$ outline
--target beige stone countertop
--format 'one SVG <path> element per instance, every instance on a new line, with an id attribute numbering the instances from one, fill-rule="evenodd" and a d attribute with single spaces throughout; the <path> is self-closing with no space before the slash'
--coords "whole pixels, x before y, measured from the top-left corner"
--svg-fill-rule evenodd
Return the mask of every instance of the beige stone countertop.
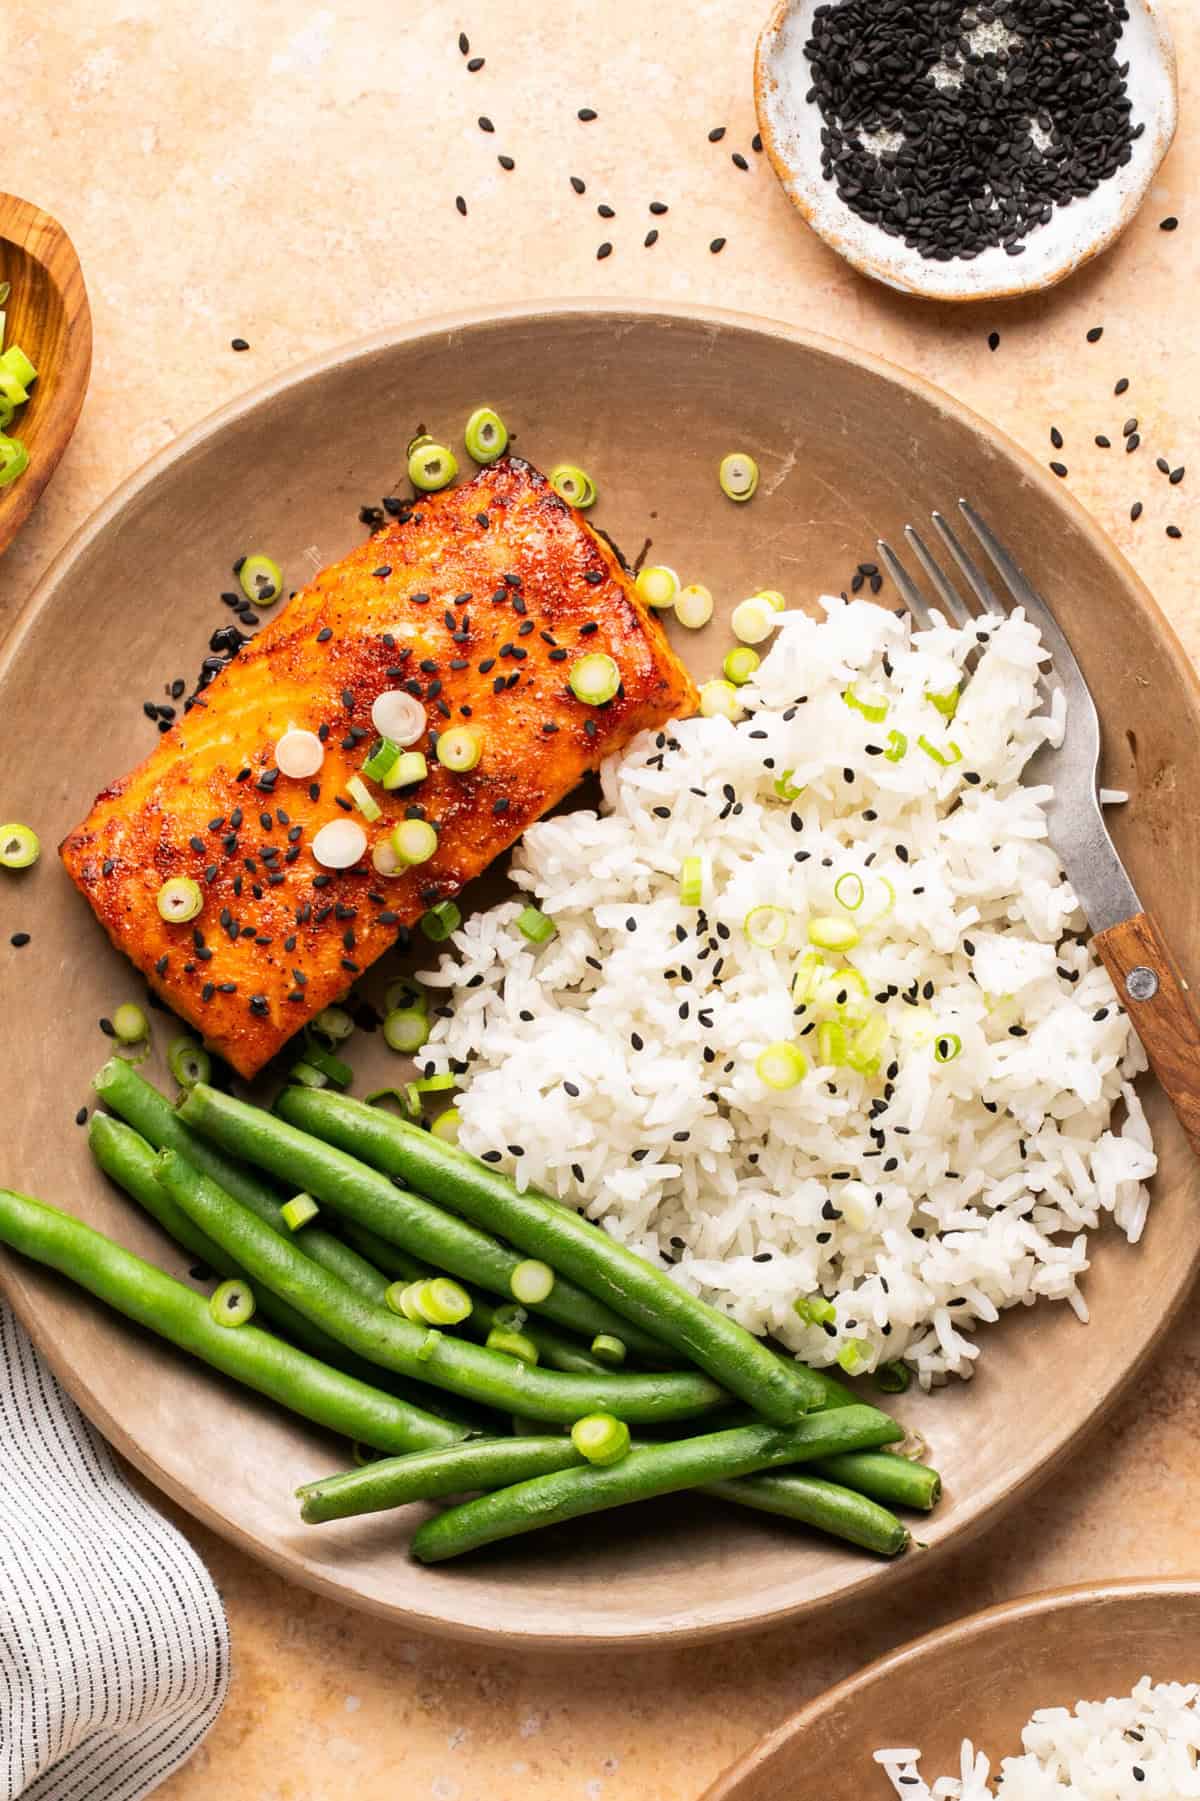
<path id="1" fill-rule="evenodd" d="M 70 531 L 134 468 L 185 428 L 258 381 L 347 338 L 446 310 L 560 295 L 709 303 L 818 328 L 938 381 L 1047 461 L 1052 423 L 1063 432 L 1069 484 L 1145 576 L 1192 654 L 1200 656 L 1200 608 L 1192 574 L 1200 533 L 1200 345 L 1195 327 L 1200 237 L 1188 198 L 1200 178 L 1196 97 L 1200 12 L 1183 0 L 1170 6 L 1181 58 L 1183 131 L 1139 219 L 1114 252 L 1059 290 L 1029 301 L 961 310 L 906 301 L 855 276 L 806 231 L 752 146 L 751 64 L 760 6 L 720 0 L 654 7 L 641 0 L 458 0 L 414 8 L 386 0 L 7 0 L 0 29 L 11 84 L 2 183 L 54 213 L 74 237 L 95 312 L 96 366 L 80 429 L 39 509 L 0 567 L 0 628 L 8 623 Z M 1192 1474 L 1200 1414 L 1200 1323 L 1187 1318 L 1087 1451 L 983 1539 L 870 1615 L 840 1613 L 754 1639 L 667 1653 L 529 1657 L 417 1639 L 291 1586 L 175 1513 L 212 1568 L 230 1614 L 235 1664 L 229 1704 L 207 1743 L 159 1793 L 173 1801 L 589 1801 L 692 1801 L 720 1769 L 808 1696 L 909 1635 L 1002 1598 L 1080 1578 L 1198 1572 Z M 1154 469 L 1158 454 L 1197 468 L 1176 488 Z M 1140 418 L 1143 450 L 1126 457 L 1120 431 L 1127 415 Z M 485 65 L 471 74 L 456 42 L 461 29 Z"/>

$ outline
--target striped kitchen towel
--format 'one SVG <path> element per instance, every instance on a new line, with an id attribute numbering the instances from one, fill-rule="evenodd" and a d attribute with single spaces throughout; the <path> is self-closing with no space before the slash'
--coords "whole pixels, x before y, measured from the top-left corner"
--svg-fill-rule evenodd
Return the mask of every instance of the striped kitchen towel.
<path id="1" fill-rule="evenodd" d="M 208 1574 L 182 1536 L 127 1486 L 109 1449 L 55 1382 L 10 1312 L 0 1303 L 0 1801 L 135 1801 L 153 1791 L 198 1745 L 222 1707 L 229 1673 L 228 1635 L 221 1602 Z"/>

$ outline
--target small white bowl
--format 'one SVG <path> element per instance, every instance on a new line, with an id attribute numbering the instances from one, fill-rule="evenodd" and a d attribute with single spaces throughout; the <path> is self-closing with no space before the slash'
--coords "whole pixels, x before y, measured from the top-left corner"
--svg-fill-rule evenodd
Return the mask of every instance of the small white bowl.
<path id="1" fill-rule="evenodd" d="M 1121 38 L 1122 60 L 1130 63 L 1128 85 L 1135 124 L 1145 122 L 1145 131 L 1133 145 L 1133 159 L 1089 195 L 1056 209 L 1049 223 L 1030 232 L 1023 256 L 1010 258 L 1002 247 L 989 248 L 973 260 L 932 261 L 851 211 L 821 172 L 821 111 L 805 98 L 813 79 L 804 50 L 820 0 L 778 0 L 756 46 L 755 104 L 765 149 L 786 193 L 814 230 L 858 270 L 900 291 L 947 301 L 990 300 L 1021 295 L 1057 284 L 1111 245 L 1135 216 L 1171 143 L 1177 124 L 1178 101 L 1175 51 L 1160 0 L 1130 0 L 1130 16 Z"/>

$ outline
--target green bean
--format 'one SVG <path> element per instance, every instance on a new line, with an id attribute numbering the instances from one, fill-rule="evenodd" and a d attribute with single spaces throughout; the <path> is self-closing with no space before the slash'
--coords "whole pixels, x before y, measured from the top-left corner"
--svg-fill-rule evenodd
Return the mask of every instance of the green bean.
<path id="1" fill-rule="evenodd" d="M 174 1106 L 122 1058 L 112 1058 L 97 1074 L 92 1085 L 104 1101 L 157 1150 L 174 1149 L 279 1233 L 292 1236 L 283 1218 L 281 1199 L 270 1186 L 183 1125 Z M 361 1297 L 382 1304 L 387 1284 L 379 1281 L 378 1272 L 341 1240 L 320 1226 L 307 1226 L 297 1240 L 305 1254 L 355 1289 Z"/>
<path id="2" fill-rule="evenodd" d="M 496 1488 L 584 1464 L 569 1436 L 543 1436 L 475 1441 L 443 1450 L 385 1459 L 306 1484 L 296 1491 L 301 1503 L 301 1518 L 311 1525 L 393 1508 L 412 1502 Z"/>
<path id="3" fill-rule="evenodd" d="M 587 1349 L 540 1320 L 527 1317 L 521 1329 L 538 1348 L 540 1362 L 545 1366 L 570 1373 L 593 1374 L 611 1372 L 611 1367 L 592 1355 Z M 347 1221 L 343 1229 L 348 1241 L 377 1268 L 396 1279 L 411 1282 L 430 1278 L 438 1273 L 431 1266 L 411 1257 L 368 1229 Z M 476 1288 L 468 1287 L 473 1310 L 461 1329 L 481 1341 L 486 1340 L 489 1331 L 500 1322 L 497 1317 L 499 1309 L 493 1299 Z"/>
<path id="4" fill-rule="evenodd" d="M 131 1126 L 98 1111 L 91 1116 L 88 1126 L 89 1146 L 100 1168 L 149 1214 L 192 1257 L 204 1263 L 215 1275 L 227 1278 L 245 1278 L 241 1267 L 191 1221 L 160 1185 L 155 1174 L 156 1152 Z M 257 1296 L 262 1316 L 312 1355 L 338 1367 L 353 1361 L 343 1347 L 270 1292 Z"/>
<path id="5" fill-rule="evenodd" d="M 901 1521 L 874 1501 L 820 1477 L 784 1471 L 722 1481 L 705 1485 L 704 1492 L 722 1500 L 795 1520 L 884 1557 L 894 1557 L 907 1548 L 910 1534 Z M 432 1456 L 453 1455 L 453 1451 Z"/>
<path id="6" fill-rule="evenodd" d="M 930 1467 L 893 1452 L 860 1452 L 827 1459 L 814 1466 L 814 1472 L 836 1483 L 845 1485 L 890 1507 L 901 1507 L 926 1512 L 931 1511 L 940 1498 L 942 1486 L 939 1473 Z"/>
<path id="7" fill-rule="evenodd" d="M 610 1411 L 634 1423 L 688 1417 L 720 1406 L 726 1398 L 715 1384 L 697 1373 L 579 1376 L 543 1370 L 438 1331 L 417 1326 L 364 1301 L 337 1278 L 308 1260 L 294 1244 L 280 1237 L 176 1153 L 164 1151 L 156 1164 L 160 1181 L 189 1216 L 243 1266 L 253 1280 L 279 1294 L 318 1325 L 368 1361 L 499 1410 L 568 1424 L 594 1408 Z"/>
<path id="8" fill-rule="evenodd" d="M 422 1524 L 411 1541 L 410 1552 L 420 1563 L 440 1562 L 488 1544 L 547 1526 L 629 1503 L 840 1452 L 875 1447 L 903 1436 L 899 1428 L 874 1408 L 855 1406 L 810 1415 L 787 1429 L 760 1424 L 633 1450 L 618 1464 L 567 1469 L 469 1500 Z"/>
<path id="9" fill-rule="evenodd" d="M 320 1092 L 295 1089 L 280 1097 L 280 1110 L 291 1123 L 353 1150 L 390 1176 L 399 1176 L 442 1205 L 499 1234 L 525 1252 L 543 1259 L 638 1326 L 665 1340 L 773 1423 L 785 1426 L 822 1402 L 825 1390 L 801 1365 L 788 1366 L 736 1322 L 696 1297 L 578 1213 L 532 1190 L 519 1191 L 510 1180 L 452 1145 L 381 1110 L 343 1097 L 329 1097 Z"/>
<path id="10" fill-rule="evenodd" d="M 0 1242 L 66 1276 L 128 1318 L 308 1420 L 388 1453 L 443 1447 L 463 1437 L 463 1429 L 331 1368 L 250 1323 L 233 1331 L 214 1322 L 207 1299 L 67 1214 L 9 1190 L 0 1189 Z"/>
<path id="11" fill-rule="evenodd" d="M 511 1299 L 511 1275 L 523 1259 L 493 1237 L 414 1194 L 410 1194 L 362 1162 L 274 1116 L 199 1083 L 180 1102 L 179 1117 L 225 1151 L 264 1168 L 444 1272 Z M 599 1331 L 623 1332 L 618 1316 L 569 1282 L 560 1279 L 540 1308 L 541 1313 L 589 1338 Z M 647 1333 L 637 1333 L 637 1349 L 661 1360 L 664 1347 Z M 282 1114 L 296 1089 L 286 1089 L 277 1103 Z"/>

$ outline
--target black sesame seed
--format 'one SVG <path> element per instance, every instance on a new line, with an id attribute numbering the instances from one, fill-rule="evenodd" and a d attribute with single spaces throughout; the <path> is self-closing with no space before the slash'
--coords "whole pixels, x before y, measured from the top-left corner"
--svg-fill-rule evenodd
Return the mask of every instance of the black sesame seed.
<path id="1" fill-rule="evenodd" d="M 1166 527 L 1166 534 L 1170 539 L 1177 540 L 1181 539 L 1183 535 L 1182 529 L 1176 525 L 1173 524 Z"/>
<path id="2" fill-rule="evenodd" d="M 1120 396 L 1126 393 L 1130 386 L 1130 382 L 1128 378 L 1122 377 L 1116 383 L 1114 389 L 1114 395 Z"/>
<path id="3" fill-rule="evenodd" d="M 1060 430 L 1056 427 L 1052 426 L 1050 430 L 1050 437 L 1053 447 L 1057 449 L 1062 449 L 1064 444 L 1063 436 Z"/>
<path id="4" fill-rule="evenodd" d="M 993 330 L 988 337 L 988 346 L 990 351 L 995 352 L 999 347 L 1001 340 L 999 331 Z"/>
<path id="5" fill-rule="evenodd" d="M 749 167 L 748 161 L 742 153 L 738 152 L 734 152 L 731 156 L 731 160 L 735 167 L 742 171 L 748 171 Z"/>
<path id="6" fill-rule="evenodd" d="M 1106 449 L 1111 447 L 1111 442 L 1109 438 L 1102 434 L 1098 434 L 1094 440 L 1096 445 L 1101 448 Z"/>
<path id="7" fill-rule="evenodd" d="M 727 241 L 725 237 L 717 237 L 710 242 L 709 249 L 712 254 L 719 254 L 724 247 Z"/>
<path id="8" fill-rule="evenodd" d="M 611 242 L 606 241 L 601 243 L 597 250 L 596 255 L 597 260 L 604 260 L 612 254 L 613 246 Z"/>
<path id="9" fill-rule="evenodd" d="M 1165 232 L 1173 232 L 1178 229 L 1179 221 L 1177 217 L 1173 216 L 1169 216 L 1160 221 L 1159 229 Z"/>
<path id="10" fill-rule="evenodd" d="M 455 197 L 455 206 L 460 215 L 465 217 L 468 210 L 466 200 L 461 194 Z"/>
<path id="11" fill-rule="evenodd" d="M 10 938 L 10 944 L 16 948 L 22 948 L 28 944 L 31 940 L 31 934 L 24 931 L 19 931 L 12 934 Z"/>
<path id="12" fill-rule="evenodd" d="M 478 124 L 481 131 L 489 134 L 494 133 L 495 128 L 494 124 L 490 118 L 484 115 L 480 115 L 478 119 Z"/>
<path id="13" fill-rule="evenodd" d="M 1104 326 L 1094 326 L 1087 331 L 1086 336 L 1086 340 L 1090 345 L 1099 342 L 1103 335 Z"/>
<path id="14" fill-rule="evenodd" d="M 478 72 L 484 67 L 485 61 L 484 57 L 476 56 L 468 61 L 466 65 L 467 71 L 473 73 Z"/>
<path id="15" fill-rule="evenodd" d="M 515 161 L 510 155 L 504 154 L 500 154 L 497 160 L 502 169 L 510 172 L 515 169 Z"/>
<path id="16" fill-rule="evenodd" d="M 713 143 L 719 142 L 724 138 L 726 131 L 726 127 L 720 126 L 710 130 L 708 134 L 708 142 Z"/>
<path id="17" fill-rule="evenodd" d="M 1144 510 L 1143 503 L 1139 501 L 1132 504 L 1130 512 L 1131 521 L 1135 522 L 1140 519 Z"/>
<path id="18" fill-rule="evenodd" d="M 600 203 L 597 208 L 598 215 L 606 220 L 616 218 L 615 210 L 609 205 L 605 203 Z"/>
<path id="19" fill-rule="evenodd" d="M 1061 478 L 1065 478 L 1069 472 L 1066 465 L 1058 461 L 1052 461 L 1049 465 L 1052 472 L 1057 476 Z"/>

